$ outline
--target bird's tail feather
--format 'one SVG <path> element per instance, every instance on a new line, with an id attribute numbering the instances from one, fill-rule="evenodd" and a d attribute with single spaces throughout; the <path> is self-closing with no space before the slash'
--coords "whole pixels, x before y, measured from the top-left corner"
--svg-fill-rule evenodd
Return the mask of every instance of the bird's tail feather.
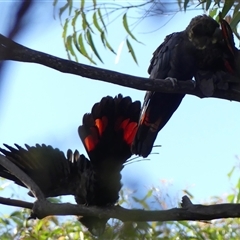
<path id="1" fill-rule="evenodd" d="M 132 145 L 132 152 L 138 155 L 145 157 L 149 155 L 152 149 L 155 140 L 159 131 L 164 127 L 180 104 L 184 96 L 185 95 L 179 94 L 168 94 L 156 92 L 147 92 L 141 113 L 137 131 L 134 141 Z"/>
<path id="2" fill-rule="evenodd" d="M 140 112 L 140 101 L 132 102 L 131 97 L 124 97 L 120 94 L 114 98 L 109 96 L 105 97 L 98 103 L 93 106 L 91 113 L 84 115 L 82 123 L 78 130 L 81 139 L 93 165 L 103 164 L 103 161 L 114 161 L 114 164 L 118 163 L 122 165 L 132 154 L 131 151 L 131 145 L 137 129 L 138 120 Z"/>
<path id="3" fill-rule="evenodd" d="M 101 99 L 101 101 L 92 107 L 91 113 L 84 115 L 82 123 L 78 130 L 81 139 L 89 156 L 92 166 L 93 164 L 94 174 L 93 182 L 95 199 L 98 201 L 98 206 L 106 206 L 106 203 L 112 205 L 116 203 L 119 197 L 119 192 L 121 188 L 121 171 L 126 160 L 132 155 L 131 150 L 131 145 L 137 129 L 138 120 L 140 112 L 140 101 L 132 102 L 131 97 L 123 97 L 119 95 L 114 98 L 108 96 Z M 92 234 L 98 236 L 102 234 L 108 219 L 100 219 L 96 217 L 83 217 L 78 219 L 84 224 Z"/>

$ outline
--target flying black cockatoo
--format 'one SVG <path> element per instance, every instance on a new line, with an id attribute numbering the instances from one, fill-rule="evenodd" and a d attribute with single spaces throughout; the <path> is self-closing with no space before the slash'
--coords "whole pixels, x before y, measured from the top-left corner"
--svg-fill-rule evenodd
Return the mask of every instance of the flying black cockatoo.
<path id="1" fill-rule="evenodd" d="M 148 70 L 151 78 L 157 79 L 174 78 L 180 81 L 189 80 L 195 77 L 197 82 L 198 78 L 216 78 L 218 71 L 227 70 L 228 61 L 231 57 L 223 38 L 223 34 L 217 22 L 210 17 L 202 15 L 192 19 L 190 23 L 184 31 L 173 33 L 167 36 L 164 41 L 155 51 Z M 159 131 L 164 127 L 180 104 L 185 94 L 173 94 L 147 91 L 141 112 L 138 129 L 132 146 L 132 153 L 146 157 L 147 157 L 151 151 L 155 140 Z"/>
<path id="2" fill-rule="evenodd" d="M 131 156 L 131 145 L 136 132 L 141 106 L 140 101 L 132 102 L 131 97 L 123 97 L 120 94 L 114 98 L 108 96 L 101 99 L 101 101 L 93 106 L 91 113 L 83 115 L 82 125 L 78 129 L 78 133 L 90 158 L 88 159 L 77 151 L 73 152 L 68 150 L 66 158 L 63 152 L 50 146 L 36 144 L 38 145 L 31 147 L 25 144 L 26 150 L 15 143 L 16 148 L 3 144 L 7 149 L 0 149 L 7 159 L 14 163 L 26 173 L 40 188 L 46 197 L 53 197 L 63 195 L 74 195 L 77 204 L 83 204 L 89 206 L 96 206 L 100 207 L 113 206 L 119 200 L 119 192 L 121 188 L 121 172 L 126 162 Z M 93 235 L 101 235 L 105 228 L 108 219 L 101 219 L 97 217 L 79 217 L 80 222 L 84 224 Z M 19 185 L 25 187 L 14 175 L 0 165 L 0 176 L 12 180 Z"/>

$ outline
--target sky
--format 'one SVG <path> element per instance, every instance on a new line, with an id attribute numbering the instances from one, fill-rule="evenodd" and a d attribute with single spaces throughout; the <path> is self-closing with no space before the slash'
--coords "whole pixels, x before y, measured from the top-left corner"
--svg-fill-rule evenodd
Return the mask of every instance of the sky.
<path id="1" fill-rule="evenodd" d="M 240 105 L 236 102 L 211 98 L 203 99 L 192 96 L 186 96 L 178 109 L 164 128 L 160 132 L 155 143 L 162 146 L 152 151 L 159 154 L 151 154 L 146 161 L 142 161 L 127 165 L 122 171 L 123 181 L 123 188 L 129 188 L 138 196 L 142 196 L 153 186 L 158 188 L 159 197 L 163 197 L 167 194 L 179 202 L 184 194 L 181 190 L 186 189 L 194 195 L 194 203 L 209 201 L 210 196 L 224 196 L 231 192 L 234 182 L 230 184 L 227 175 L 234 165 L 238 165 L 239 161 L 237 157 L 240 152 L 240 129 L 239 125 L 240 113 Z M 15 143 L 20 145 L 42 143 L 49 144 L 66 152 L 68 148 L 77 149 L 85 155 L 85 151 L 78 136 L 77 129 L 81 123 L 83 114 L 90 111 L 93 105 L 106 95 L 114 96 L 121 92 L 124 96 L 130 96 L 134 100 L 143 100 L 145 92 L 63 73 L 54 70 L 40 65 L 9 61 L 4 76 L 4 84 L 1 92 L 0 119 L 0 147 L 4 143 L 11 145 Z M 143 77 L 148 77 L 147 69 L 153 52 L 162 42 L 167 34 L 184 29 L 192 17 L 203 13 L 200 9 L 196 11 L 182 12 L 175 15 L 166 15 L 143 21 L 134 31 L 135 35 L 143 44 L 135 43 L 130 39 L 138 59 L 139 64 L 135 65 L 124 44 L 117 64 L 115 55 L 103 49 L 102 45 L 95 41 L 100 53 L 103 57 L 104 64 L 98 63 L 98 67 Z M 53 19 L 53 10 L 51 2 L 46 2 L 35 12 L 36 17 L 27 31 L 15 40 L 30 48 L 60 57 L 68 58 L 62 40 L 62 28 L 58 18 Z M 117 49 L 127 36 L 120 26 L 122 22 L 121 18 L 109 26 L 109 38 L 112 45 Z M 4 197 L 9 197 L 12 193 L 13 186 L 11 183 L 4 193 Z M 5 213 L 6 209 L 12 209 L 12 207 L 0 206 L 0 213 Z M 0 32 L 4 34 L 7 23 L 0 25 Z M 79 62 L 89 64 L 88 60 L 83 57 L 79 56 Z M 0 7 L 7 7 L 8 2 L 3 2 Z M 17 188 L 17 194 L 21 195 L 22 191 Z M 234 179 L 238 179 L 237 174 Z"/>

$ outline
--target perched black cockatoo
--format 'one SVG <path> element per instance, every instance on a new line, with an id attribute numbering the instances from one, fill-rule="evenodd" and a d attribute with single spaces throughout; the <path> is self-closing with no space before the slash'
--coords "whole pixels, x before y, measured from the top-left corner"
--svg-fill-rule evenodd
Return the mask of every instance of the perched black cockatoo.
<path id="1" fill-rule="evenodd" d="M 123 97 L 120 94 L 114 98 L 108 96 L 101 99 L 101 101 L 93 106 L 91 113 L 83 115 L 82 125 L 78 128 L 78 132 L 90 159 L 88 160 L 84 155 L 80 155 L 78 151 L 73 152 L 69 149 L 66 156 L 59 149 L 55 149 L 50 146 L 36 144 L 38 145 L 31 147 L 25 144 L 26 150 L 15 143 L 16 148 L 3 144 L 8 150 L 0 148 L 0 151 L 11 161 L 24 171 L 40 188 L 46 197 L 53 197 L 63 195 L 74 195 L 77 203 L 89 206 L 96 206 L 100 207 L 109 206 L 113 206 L 119 200 L 119 192 L 121 188 L 121 171 L 125 163 L 131 156 L 131 145 L 136 132 L 140 111 L 140 101 L 132 102 L 131 97 Z M 84 224 L 93 235 L 101 235 L 105 228 L 106 223 L 108 219 L 101 219 L 97 217 L 79 217 L 80 222 Z M 14 181 L 18 184 L 25 187 L 16 177 L 4 168 L 0 166 L 0 176 Z"/>
<path id="2" fill-rule="evenodd" d="M 218 23 L 210 17 L 202 15 L 192 19 L 190 23 L 184 31 L 173 33 L 167 36 L 162 44 L 154 51 L 148 71 L 150 78 L 159 79 L 174 78 L 180 81 L 189 80 L 195 77 L 202 77 L 202 73 L 208 77 L 213 75 L 218 71 L 224 70 L 229 57 L 226 44 L 224 44 L 223 35 Z M 172 94 L 157 92 L 150 92 L 149 90 L 146 94 L 141 112 L 138 129 L 132 146 L 132 152 L 143 157 L 147 157 L 151 151 L 155 140 L 159 131 L 164 127 L 180 104 L 185 94 Z"/>

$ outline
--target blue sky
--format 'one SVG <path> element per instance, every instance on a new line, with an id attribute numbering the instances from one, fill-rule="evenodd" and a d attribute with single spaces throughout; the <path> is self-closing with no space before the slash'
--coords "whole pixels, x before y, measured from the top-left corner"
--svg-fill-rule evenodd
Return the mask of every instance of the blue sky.
<path id="1" fill-rule="evenodd" d="M 153 152 L 158 153 L 148 156 L 149 161 L 142 161 L 126 166 L 123 171 L 123 186 L 136 190 L 138 194 L 144 194 L 152 186 L 159 187 L 161 197 L 167 192 L 180 202 L 182 194 L 181 189 L 188 189 L 195 197 L 196 202 L 207 200 L 212 196 L 222 196 L 232 190 L 226 175 L 233 166 L 240 162 L 236 158 L 240 151 L 240 129 L 239 125 L 240 113 L 240 103 L 217 99 L 202 99 L 192 96 L 186 96 L 179 108 L 165 127 L 159 134 L 155 144 L 163 146 L 159 148 L 154 148 Z M 4 77 L 4 85 L 1 93 L 0 126 L 0 144 L 5 143 L 12 145 L 16 143 L 20 145 L 42 143 L 49 144 L 66 152 L 67 148 L 76 149 L 85 154 L 85 152 L 78 136 L 77 129 L 81 122 L 83 114 L 90 111 L 93 104 L 98 101 L 104 96 L 109 95 L 114 96 L 120 93 L 131 96 L 133 100 L 143 100 L 145 92 L 62 73 L 40 65 L 9 61 Z M 144 21 L 135 31 L 135 35 L 143 44 L 133 44 L 140 65 L 135 64 L 124 44 L 119 62 L 115 65 L 115 56 L 104 49 L 95 41 L 104 60 L 104 65 L 99 63 L 98 67 L 109 69 L 137 76 L 148 77 L 147 69 L 153 52 L 163 40 L 167 34 L 184 29 L 193 16 L 203 13 L 200 11 L 192 11 L 185 13 L 178 13 L 170 21 L 170 16 L 155 17 L 154 21 L 148 20 Z M 25 46 L 63 58 L 67 58 L 61 37 L 62 29 L 58 20 L 52 20 L 52 3 L 44 4 L 44 18 L 37 21 L 37 17 L 41 15 L 41 10 L 36 15 L 36 19 L 28 31 L 16 40 Z M 110 41 L 116 49 L 126 37 L 126 32 L 122 31 L 121 18 L 110 26 L 109 33 Z M 79 62 L 90 64 L 85 58 L 79 56 Z M 5 198 L 10 196 L 12 187 L 4 193 Z M 5 209 L 0 206 L 0 212 L 4 213 Z M 3 24 L 0 28 L 4 34 Z M 115 30 L 114 35 L 110 30 Z"/>

